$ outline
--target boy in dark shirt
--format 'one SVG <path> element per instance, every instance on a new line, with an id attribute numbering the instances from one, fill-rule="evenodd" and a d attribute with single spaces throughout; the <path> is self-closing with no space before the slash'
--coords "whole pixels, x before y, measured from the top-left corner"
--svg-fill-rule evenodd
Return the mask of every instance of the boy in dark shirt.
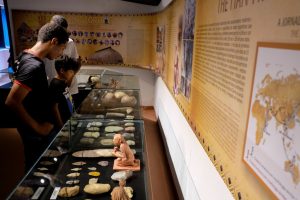
<path id="1" fill-rule="evenodd" d="M 57 72 L 57 76 L 53 78 L 51 82 L 49 87 L 51 96 L 50 98 L 52 102 L 52 111 L 55 117 L 55 126 L 57 129 L 61 129 L 64 123 L 70 118 L 73 111 L 73 105 L 70 93 L 69 92 L 69 88 L 75 75 L 79 71 L 80 63 L 73 59 L 64 55 L 63 57 L 55 61 L 55 68 Z"/>
<path id="2" fill-rule="evenodd" d="M 47 79 L 44 64 L 42 59 L 46 57 L 50 59 L 54 59 L 60 56 L 65 48 L 68 38 L 68 32 L 62 27 L 53 23 L 47 23 L 39 29 L 38 40 L 33 47 L 22 52 L 15 62 L 14 67 L 15 72 L 13 85 L 7 98 L 5 103 L 15 114 L 18 120 L 17 128 L 22 140 L 24 146 L 25 160 L 25 171 L 29 170 L 39 157 L 48 145 L 50 140 L 52 139 L 53 119 L 51 119 L 51 114 Z"/>

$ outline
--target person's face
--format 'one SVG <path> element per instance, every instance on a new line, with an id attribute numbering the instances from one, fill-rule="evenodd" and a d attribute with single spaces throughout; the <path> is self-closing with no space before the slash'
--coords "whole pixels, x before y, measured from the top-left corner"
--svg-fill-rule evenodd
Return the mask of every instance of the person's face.
<path id="1" fill-rule="evenodd" d="M 65 79 L 67 83 L 68 86 L 70 86 L 73 79 L 75 75 L 75 74 L 74 70 L 66 70 L 68 71 L 63 71 L 62 75 L 63 77 L 63 79 Z"/>
<path id="2" fill-rule="evenodd" d="M 49 59 L 52 60 L 57 58 L 62 55 L 64 50 L 66 47 L 66 43 L 64 44 L 58 44 L 58 42 L 56 38 L 54 38 L 50 41 L 49 50 L 49 51 L 47 55 L 45 56 Z"/>
<path id="3" fill-rule="evenodd" d="M 47 58 L 53 60 L 51 59 L 55 59 L 62 55 L 65 48 L 66 48 L 66 44 L 62 44 L 58 45 L 55 45 L 50 51 L 47 56 Z"/>

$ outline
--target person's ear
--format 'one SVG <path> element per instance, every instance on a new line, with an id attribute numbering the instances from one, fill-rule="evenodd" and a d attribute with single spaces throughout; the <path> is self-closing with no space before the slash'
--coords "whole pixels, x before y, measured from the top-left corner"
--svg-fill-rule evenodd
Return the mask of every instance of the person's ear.
<path id="1" fill-rule="evenodd" d="M 58 39 L 56 38 L 52 38 L 50 44 L 54 45 L 55 47 L 58 43 Z"/>

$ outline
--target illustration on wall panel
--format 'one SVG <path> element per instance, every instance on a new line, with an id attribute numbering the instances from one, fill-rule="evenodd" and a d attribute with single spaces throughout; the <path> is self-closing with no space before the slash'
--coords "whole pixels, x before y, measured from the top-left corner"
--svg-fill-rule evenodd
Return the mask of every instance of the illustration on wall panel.
<path id="1" fill-rule="evenodd" d="M 70 36 L 76 44 L 78 52 L 83 64 L 108 65 L 112 64 L 145 66 L 149 65 L 149 59 L 147 56 L 152 50 L 148 40 L 144 40 L 143 36 L 147 37 L 151 31 L 145 31 L 153 28 L 151 23 L 153 19 L 150 15 L 140 16 L 122 15 L 112 15 L 108 16 L 99 14 L 67 13 L 40 12 L 35 11 L 12 10 L 13 28 L 15 30 L 14 37 L 16 49 L 16 54 L 30 47 L 36 42 L 38 31 L 44 24 L 50 21 L 51 17 L 55 14 L 62 14 L 68 21 L 68 29 Z M 163 67 L 164 61 L 164 27 L 159 29 L 161 33 L 160 40 L 157 46 L 157 50 L 163 54 L 161 61 Z M 139 40 L 135 38 L 141 38 L 142 35 L 142 39 Z"/>
<path id="2" fill-rule="evenodd" d="M 192 68 L 193 51 L 194 39 L 195 16 L 195 14 L 196 0 L 186 0 L 185 3 L 185 7 L 183 25 L 183 67 L 181 70 L 181 74 L 180 89 L 184 96 L 189 99 L 190 97 L 191 88 Z"/>
<path id="3" fill-rule="evenodd" d="M 183 20 L 181 15 L 178 20 L 178 25 L 177 40 L 175 44 L 174 63 L 174 80 L 173 91 L 175 95 L 179 94 L 180 86 L 181 73 L 182 65 L 182 27 L 182 22 Z"/>
<path id="4" fill-rule="evenodd" d="M 156 60 L 156 64 L 158 72 L 164 79 L 165 76 L 165 71 L 166 73 L 165 66 L 165 58 L 166 60 L 165 51 L 165 27 L 163 26 L 157 26 L 156 33 L 156 56 L 157 56 Z"/>
<path id="5" fill-rule="evenodd" d="M 300 98 L 300 45 L 266 44 L 258 43 L 256 66 L 253 83 L 253 87 L 248 119 L 247 133 L 244 154 L 244 160 L 247 164 L 263 182 L 279 199 L 299 199 L 300 195 Z"/>

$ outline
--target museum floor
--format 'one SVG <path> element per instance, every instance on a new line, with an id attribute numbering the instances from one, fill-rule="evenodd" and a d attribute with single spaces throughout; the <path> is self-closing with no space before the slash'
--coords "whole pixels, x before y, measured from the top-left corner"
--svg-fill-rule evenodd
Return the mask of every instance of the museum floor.
<path id="1" fill-rule="evenodd" d="M 163 140 L 160 131 L 157 120 L 155 114 L 154 110 L 151 106 L 151 108 L 143 108 L 143 114 L 145 129 L 145 141 L 146 151 L 148 163 L 149 183 L 150 199 L 157 200 L 174 200 L 179 199 L 173 182 L 170 168 L 168 164 L 167 158 L 165 152 Z"/>
<path id="2" fill-rule="evenodd" d="M 150 199 L 157 200 L 176 200 L 178 197 L 173 181 L 165 152 L 164 145 L 159 128 L 155 113 L 152 107 L 143 108 L 143 113 L 145 129 L 145 149 L 147 157 L 147 161 L 148 185 L 148 190 Z M 0 128 L 0 150 L 1 154 L 0 175 L 0 199 L 5 199 L 9 193 L 23 176 L 23 161 L 24 159 L 22 149 L 22 142 L 15 128 Z"/>

